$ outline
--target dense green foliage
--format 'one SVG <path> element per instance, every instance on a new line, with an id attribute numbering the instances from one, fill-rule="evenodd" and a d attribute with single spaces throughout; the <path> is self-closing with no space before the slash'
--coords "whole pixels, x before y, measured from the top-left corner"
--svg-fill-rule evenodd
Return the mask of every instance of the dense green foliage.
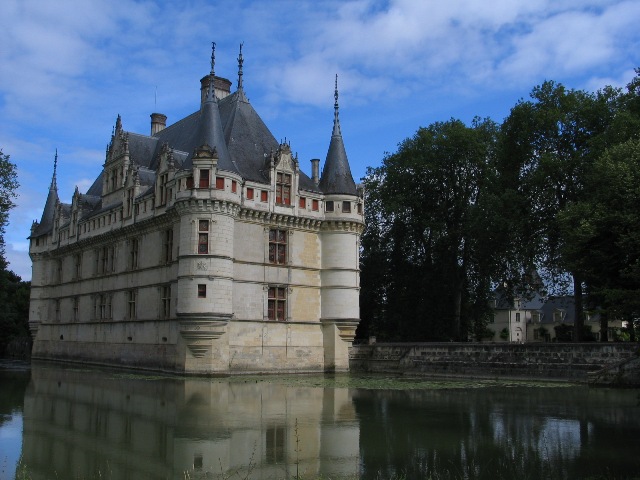
<path id="1" fill-rule="evenodd" d="M 10 156 L 3 153 L 2 149 L 0 149 L 0 268 L 6 268 L 6 261 L 4 257 L 4 234 L 8 219 L 10 209 L 15 206 L 13 201 L 17 195 L 17 190 L 18 186 L 16 166 L 10 162 Z"/>
<path id="2" fill-rule="evenodd" d="M 590 311 L 599 311 L 604 322 L 612 316 L 631 320 L 640 314 L 640 69 L 637 77 L 623 90 L 607 87 L 595 93 L 568 89 L 550 80 L 533 89 L 529 100 L 519 100 L 501 126 L 489 120 L 476 120 L 469 126 L 455 119 L 418 129 L 415 135 L 400 143 L 397 153 L 387 154 L 380 167 L 369 169 L 364 181 L 366 195 L 365 230 L 362 240 L 361 315 L 358 337 L 376 336 L 385 340 L 461 340 L 486 338 L 492 293 L 498 285 L 512 295 L 532 288 L 532 271 L 541 272 L 547 292 L 573 291 L 577 318 L 572 339 L 585 339 L 583 299 L 587 293 Z"/>
<path id="3" fill-rule="evenodd" d="M 16 165 L 10 162 L 9 156 L 4 154 L 0 148 L 0 357 L 4 354 L 7 346 L 11 341 L 17 338 L 29 339 L 28 321 L 29 297 L 30 282 L 23 282 L 20 277 L 9 270 L 4 254 L 4 233 L 8 220 L 9 211 L 15 205 L 13 201 L 17 195 L 16 191 L 18 187 Z"/>

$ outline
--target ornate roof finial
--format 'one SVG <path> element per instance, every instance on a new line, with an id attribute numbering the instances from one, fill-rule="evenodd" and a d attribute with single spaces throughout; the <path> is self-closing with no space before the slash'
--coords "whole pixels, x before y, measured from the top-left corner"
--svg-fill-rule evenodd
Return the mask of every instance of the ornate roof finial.
<path id="1" fill-rule="evenodd" d="M 214 69 L 215 67 L 215 50 L 216 42 L 212 42 L 212 46 L 211 63 L 211 69 L 210 73 L 211 77 L 214 77 L 215 75 Z"/>
<path id="2" fill-rule="evenodd" d="M 334 96 L 335 100 L 334 107 L 334 122 L 333 135 L 341 135 L 340 127 L 339 122 L 339 107 L 338 100 L 339 96 L 338 89 L 338 73 L 335 76 L 335 89 Z"/>
<path id="3" fill-rule="evenodd" d="M 238 84 L 237 89 L 242 91 L 243 87 L 243 80 L 242 82 L 243 74 L 243 59 L 242 52 L 243 42 L 241 42 L 240 45 L 239 55 L 237 61 L 238 59 Z"/>

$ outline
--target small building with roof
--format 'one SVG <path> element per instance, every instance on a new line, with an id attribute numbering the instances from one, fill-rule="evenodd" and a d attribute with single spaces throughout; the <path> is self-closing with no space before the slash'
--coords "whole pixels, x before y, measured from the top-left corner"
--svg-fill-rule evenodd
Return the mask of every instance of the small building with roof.
<path id="1" fill-rule="evenodd" d="M 489 341 L 521 343 L 542 342 L 563 342 L 572 341 L 575 321 L 575 304 L 574 297 L 570 295 L 542 296 L 538 291 L 530 290 L 527 294 L 509 298 L 500 290 L 496 290 L 494 294 L 493 317 L 487 328 L 493 333 Z M 600 341 L 601 326 L 599 313 L 585 310 L 584 335 L 584 341 Z M 615 318 L 608 321 L 608 341 L 615 341 L 619 336 L 620 332 L 626 325 L 622 320 Z"/>
<path id="2" fill-rule="evenodd" d="M 305 174 L 289 143 L 277 141 L 249 102 L 243 89 L 243 47 L 239 49 L 237 90 L 231 93 L 231 81 L 215 75 L 215 49 L 212 53 L 210 73 L 201 79 L 200 107 L 194 113 L 168 126 L 166 114 L 152 113 L 150 135 L 126 131 L 118 115 L 99 176 L 85 194 L 75 191 L 70 205 L 59 202 L 56 179 L 57 151 L 52 180 L 41 220 L 31 226 L 30 251 L 33 268 L 29 324 L 34 339 L 33 358 L 131 367 L 182 373 L 217 374 L 246 372 L 333 371 L 348 370 L 348 354 L 359 320 L 359 245 L 364 223 L 362 193 L 353 180 L 341 132 L 336 75 L 333 129 L 321 175 L 319 159 L 311 159 L 311 176 Z"/>

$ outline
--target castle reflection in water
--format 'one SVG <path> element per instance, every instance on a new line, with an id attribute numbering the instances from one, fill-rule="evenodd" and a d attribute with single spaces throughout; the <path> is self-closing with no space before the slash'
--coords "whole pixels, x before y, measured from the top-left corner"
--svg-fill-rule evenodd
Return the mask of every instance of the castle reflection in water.
<path id="1" fill-rule="evenodd" d="M 371 377 L 280 376 L 213 378 L 158 377 L 34 364 L 24 397 L 22 461 L 33 479 L 156 479 L 239 478 L 264 479 L 309 478 L 359 478 L 368 480 L 403 475 L 407 478 L 428 478 L 444 471 L 463 478 L 582 478 L 586 477 L 627 478 L 640 472 L 640 391 L 595 389 L 582 386 L 489 385 L 470 382 L 444 387 L 433 384 L 407 389 L 398 386 L 409 379 L 387 379 L 396 386 L 380 390 L 353 388 L 357 380 L 372 381 Z M 348 379 L 352 388 L 339 387 Z"/>
<path id="2" fill-rule="evenodd" d="M 251 478 L 286 478 L 296 473 L 295 468 L 306 475 L 339 475 L 352 473 L 358 469 L 359 431 L 349 390 L 298 387 L 248 379 L 215 380 L 194 378 L 146 378 L 138 376 L 33 366 L 31 382 L 25 394 L 23 447 L 23 459 L 34 480 L 43 478 L 91 478 L 136 479 L 183 479 L 188 471 L 190 478 L 208 478 L 237 472 L 242 478 L 252 468 Z"/>

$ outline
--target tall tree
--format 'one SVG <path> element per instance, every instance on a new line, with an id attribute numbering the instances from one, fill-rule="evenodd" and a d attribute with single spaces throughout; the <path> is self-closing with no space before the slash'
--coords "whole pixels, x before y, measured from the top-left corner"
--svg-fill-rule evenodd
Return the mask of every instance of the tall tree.
<path id="1" fill-rule="evenodd" d="M 418 131 L 400 144 L 397 152 L 386 156 L 381 167 L 369 170 L 365 182 L 367 197 L 367 225 L 363 240 L 362 277 L 363 328 L 392 339 L 433 340 L 467 340 L 469 332 L 483 330 L 483 322 L 487 317 L 487 301 L 492 279 L 497 267 L 496 230 L 490 227 L 495 223 L 495 196 L 492 190 L 495 168 L 494 159 L 499 127 L 492 121 L 476 119 L 470 127 L 457 120 L 435 123 Z"/>
<path id="2" fill-rule="evenodd" d="M 575 90 L 567 90 L 563 85 L 548 81 L 533 89 L 530 101 L 520 101 L 512 110 L 502 127 L 504 141 L 501 153 L 503 165 L 509 165 L 504 170 L 518 190 L 524 218 L 528 220 L 519 225 L 526 230 L 519 232 L 519 237 L 524 243 L 522 249 L 528 258 L 528 262 L 542 268 L 556 282 L 566 275 L 570 275 L 575 305 L 574 340 L 582 340 L 584 320 L 583 315 L 583 294 L 584 276 L 582 270 L 573 267 L 563 256 L 565 238 L 561 233 L 558 216 L 568 206 L 582 199 L 586 193 L 585 178 L 590 166 L 606 145 L 602 138 L 614 116 L 612 99 L 616 99 L 616 91 L 610 90 L 596 94 Z"/>
<path id="3" fill-rule="evenodd" d="M 635 341 L 634 319 L 640 317 L 640 140 L 632 139 L 610 149 L 597 160 L 586 178 L 586 186 L 589 193 L 584 199 L 569 206 L 558 216 L 561 230 L 566 239 L 563 254 L 572 269 L 582 271 L 590 292 L 605 319 L 611 317 L 623 318 L 629 322 L 631 338 Z M 601 330 L 606 340 L 606 323 Z"/>
<path id="4" fill-rule="evenodd" d="M 15 206 L 13 201 L 17 195 L 16 191 L 18 187 L 16 166 L 10 162 L 9 156 L 4 154 L 0 148 L 0 355 L 2 355 L 9 342 L 16 337 L 29 338 L 28 323 L 29 291 L 30 282 L 21 282 L 20 277 L 16 275 L 7 268 L 8 264 L 4 256 L 4 235 L 10 209 Z"/>
<path id="5" fill-rule="evenodd" d="M 4 238 L 5 228 L 8 222 L 9 210 L 15 206 L 14 201 L 17 195 L 18 182 L 17 179 L 17 172 L 15 164 L 11 163 L 9 155 L 4 154 L 0 148 L 0 269 L 6 268 L 7 264 L 4 256 L 5 252 L 5 247 Z"/>

